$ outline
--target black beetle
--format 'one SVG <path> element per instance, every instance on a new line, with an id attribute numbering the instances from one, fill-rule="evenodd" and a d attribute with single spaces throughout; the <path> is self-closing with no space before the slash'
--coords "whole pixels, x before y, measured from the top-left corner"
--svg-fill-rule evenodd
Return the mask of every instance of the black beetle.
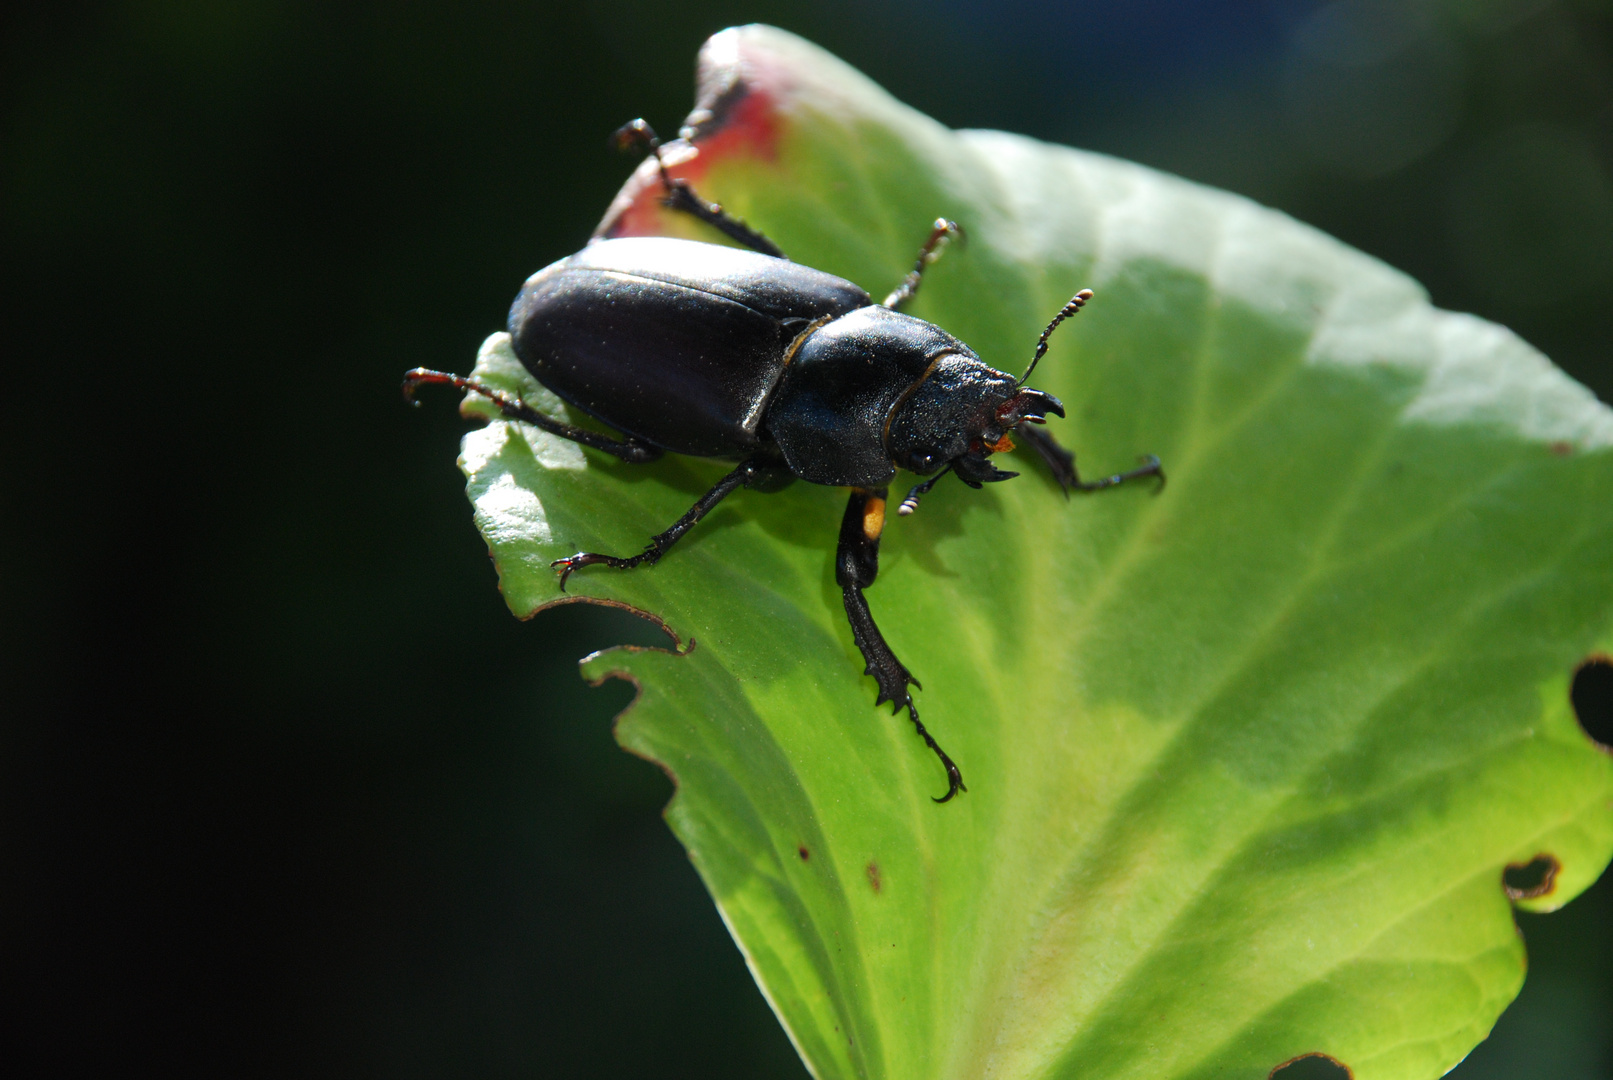
<path id="1" fill-rule="evenodd" d="M 671 238 L 600 239 L 529 278 L 512 306 L 508 324 L 514 351 L 535 378 L 566 401 L 626 436 L 620 440 L 556 420 L 491 387 L 450 373 L 415 368 L 404 376 L 406 398 L 421 384 L 446 384 L 487 397 L 507 416 L 633 463 L 651 462 L 665 452 L 739 460 L 739 464 L 641 552 L 629 558 L 583 552 L 555 561 L 561 589 L 575 570 L 598 563 L 623 569 L 654 562 L 725 497 L 741 487 L 775 491 L 795 479 L 851 489 L 836 554 L 836 575 L 855 642 L 880 689 L 876 702 L 907 709 L 918 733 L 944 765 L 950 786 L 941 803 L 965 789 L 959 770 L 924 727 L 908 687 L 920 685 L 890 649 L 874 621 L 862 591 L 875 581 L 888 485 L 900 467 L 929 478 L 911 489 L 897 513 L 912 514 L 921 496 L 949 471 L 972 488 L 1018 475 L 995 468 L 989 456 L 1012 448 L 1011 431 L 1023 435 L 1066 491 L 1102 489 L 1142 476 L 1164 477 L 1159 460 L 1149 455 L 1137 469 L 1093 481 L 1081 481 L 1071 453 L 1030 425 L 1065 412 L 1056 397 L 1025 386 L 1054 329 L 1092 297 L 1090 290 L 1078 292 L 1042 332 L 1025 375 L 1017 379 L 984 363 L 967 345 L 932 324 L 901 312 L 945 240 L 961 234 L 956 223 L 938 220 L 910 275 L 879 304 L 850 281 L 790 262 L 770 240 L 696 195 L 687 182 L 668 175 L 654 131 L 638 119 L 616 133 L 619 144 L 638 144 L 657 156 L 665 205 L 694 215 L 752 250 Z"/>

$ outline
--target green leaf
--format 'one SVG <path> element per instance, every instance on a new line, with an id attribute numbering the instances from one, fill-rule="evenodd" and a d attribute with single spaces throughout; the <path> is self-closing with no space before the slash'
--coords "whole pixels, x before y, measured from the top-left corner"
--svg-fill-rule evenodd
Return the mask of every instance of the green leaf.
<path id="1" fill-rule="evenodd" d="M 1559 906 L 1598 877 L 1613 850 L 1613 762 L 1577 726 L 1566 691 L 1576 661 L 1613 645 L 1613 414 L 1505 329 L 1435 309 L 1409 279 L 1278 213 L 1141 167 L 997 132 L 953 132 L 906 108 L 832 57 L 780 31 L 754 26 L 717 35 L 702 53 L 702 128 L 675 171 L 773 237 L 796 260 L 849 277 L 878 296 L 902 278 L 937 214 L 963 222 L 969 241 L 934 264 L 911 311 L 956 333 L 998 368 L 1022 371 L 1041 326 L 1082 285 L 1098 298 L 1056 338 L 1035 379 L 1070 409 L 1055 431 L 1093 472 L 1159 453 L 1171 480 L 1065 499 L 1030 453 L 1013 455 L 1022 478 L 974 492 L 949 481 L 886 531 L 871 607 L 894 648 L 921 681 L 923 718 L 962 768 L 969 792 L 938 807 L 945 777 L 905 718 L 875 709 L 830 567 L 845 492 L 809 486 L 734 495 L 651 570 L 578 572 L 569 595 L 630 604 L 666 621 L 685 651 L 615 650 L 584 662 L 589 677 L 630 677 L 642 691 L 617 728 L 623 746 L 665 765 L 678 784 L 667 814 L 785 1027 L 817 1077 L 1260 1077 L 1299 1054 L 1330 1054 L 1364 1080 L 1437 1077 L 1465 1056 L 1520 988 L 1525 959 L 1502 880 L 1504 868 L 1547 855 L 1558 869 L 1532 910 Z M 523 618 L 561 598 L 549 561 L 578 550 L 635 553 L 727 469 L 722 462 L 672 458 L 637 468 L 498 419 L 466 436 L 462 465 L 510 607 Z M 647 166 L 610 211 L 609 230 L 718 237 L 660 208 Z M 559 414 L 495 334 L 477 371 Z"/>

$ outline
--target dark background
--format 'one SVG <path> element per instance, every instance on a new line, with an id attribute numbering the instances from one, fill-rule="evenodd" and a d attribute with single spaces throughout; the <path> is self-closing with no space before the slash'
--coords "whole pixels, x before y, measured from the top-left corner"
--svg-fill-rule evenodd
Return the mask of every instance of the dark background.
<path id="1" fill-rule="evenodd" d="M 673 130 L 691 102 L 693 54 L 706 35 L 732 22 L 771 21 L 816 40 L 950 126 L 996 126 L 1130 157 L 1275 204 L 1419 276 L 1439 303 L 1508 323 L 1604 397 L 1613 400 L 1613 16 L 1606 2 L 1555 0 L 1034 3 L 480 3 L 149 0 L 119 4 L 41 3 L 0 15 L 0 340 L 9 377 L 0 400 L 0 627 L 0 1062 L 9 1075 L 385 1076 L 804 1076 L 659 811 L 670 789 L 658 770 L 615 749 L 607 721 L 630 697 L 623 684 L 589 691 L 574 674 L 577 656 L 650 630 L 577 606 L 519 624 L 503 607 L 452 461 L 463 424 L 441 397 L 411 412 L 397 398 L 398 373 L 414 365 L 465 369 L 525 275 L 580 245 L 631 165 L 605 150 L 606 133 L 634 115 Z M 1532 960 L 1524 995 L 1457 1077 L 1613 1076 L 1613 889 L 1605 882 L 1558 916 L 1521 919 Z"/>

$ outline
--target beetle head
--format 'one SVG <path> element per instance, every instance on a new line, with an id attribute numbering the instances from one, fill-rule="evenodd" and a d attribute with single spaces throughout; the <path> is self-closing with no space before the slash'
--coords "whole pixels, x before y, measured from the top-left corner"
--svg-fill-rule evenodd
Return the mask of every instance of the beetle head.
<path id="1" fill-rule="evenodd" d="M 949 464 L 970 487 L 1015 476 L 996 469 L 987 459 L 990 453 L 1011 448 L 1006 436 L 1021 421 L 1043 422 L 1048 411 L 1063 416 L 1062 405 L 1052 396 L 1033 389 L 1019 389 L 1013 377 L 992 369 L 976 357 L 953 353 L 936 358 L 925 375 L 896 405 L 888 427 L 886 446 L 893 464 L 925 476 Z"/>
<path id="2" fill-rule="evenodd" d="M 978 489 L 982 483 L 1006 480 L 1019 474 L 998 469 L 986 458 L 989 453 L 1009 451 L 1014 447 L 1008 435 L 1020 422 L 1045 423 L 1045 414 L 1051 412 L 1062 417 L 1064 413 L 1061 403 L 1054 397 L 1038 390 L 1025 389 L 1002 401 L 995 410 L 995 422 L 984 429 L 968 453 L 953 461 L 953 470 L 966 485 Z"/>

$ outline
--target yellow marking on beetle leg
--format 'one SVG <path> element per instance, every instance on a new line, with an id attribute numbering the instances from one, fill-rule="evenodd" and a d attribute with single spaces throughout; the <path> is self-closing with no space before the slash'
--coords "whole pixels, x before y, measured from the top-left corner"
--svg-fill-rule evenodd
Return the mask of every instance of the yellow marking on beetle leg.
<path id="1" fill-rule="evenodd" d="M 881 535 L 885 520 L 886 500 L 877 496 L 871 496 L 865 505 L 863 520 L 863 530 L 866 538 L 870 540 L 877 540 Z"/>

